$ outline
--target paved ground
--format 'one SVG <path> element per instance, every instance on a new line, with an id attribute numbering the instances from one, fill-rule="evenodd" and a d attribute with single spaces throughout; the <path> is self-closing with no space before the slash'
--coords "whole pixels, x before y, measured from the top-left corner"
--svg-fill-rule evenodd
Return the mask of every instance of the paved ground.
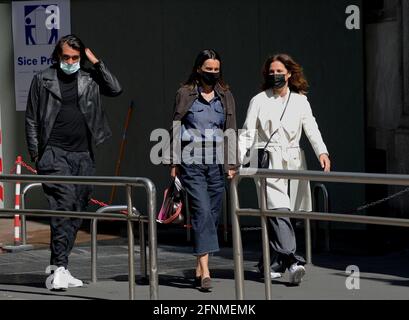
<path id="1" fill-rule="evenodd" d="M 41 248 L 45 248 L 49 246 L 50 233 L 50 229 L 48 223 L 42 222 L 39 220 L 27 220 L 27 243 L 33 245 L 35 249 Z M 2 245 L 14 245 L 14 220 L 9 218 L 0 218 L 0 253 Z M 90 233 L 83 229 L 78 232 L 77 239 L 77 243 L 90 242 Z M 104 240 L 117 238 L 111 234 L 105 234 L 103 233 L 98 235 L 98 239 Z"/>
<path id="2" fill-rule="evenodd" d="M 85 236 L 78 242 L 70 257 L 70 271 L 77 277 L 86 281 L 86 285 L 82 288 L 70 289 L 64 292 L 53 292 L 46 289 L 44 285 L 46 278 L 44 271 L 49 259 L 49 250 L 43 245 L 35 246 L 35 250 L 15 253 L 0 253 L 0 300 L 29 299 L 53 300 L 92 299 L 104 299 L 115 300 L 128 298 L 128 269 L 126 239 L 115 236 L 99 240 L 98 255 L 98 283 L 90 284 L 90 248 Z M 307 274 L 300 287 L 292 287 L 288 285 L 288 274 L 272 282 L 272 294 L 274 300 L 303 299 L 324 300 L 375 299 L 409 299 L 409 251 L 401 250 L 396 252 L 374 256 L 370 255 L 339 253 L 313 253 L 313 265 L 306 266 Z M 192 287 L 192 278 L 195 259 L 191 254 L 190 246 L 184 239 L 184 234 L 177 230 L 159 230 L 158 262 L 159 270 L 159 298 L 165 300 L 229 300 L 235 298 L 235 287 L 233 269 L 232 249 L 230 245 L 223 246 L 220 251 L 210 259 L 214 289 L 211 293 L 202 293 Z M 258 248 L 259 240 L 253 231 L 243 235 L 245 268 L 245 299 L 264 299 L 264 283 L 253 270 L 258 257 Z M 351 265 L 359 266 L 359 290 L 348 290 L 346 286 L 347 277 L 346 268 Z M 149 287 L 138 275 L 136 286 L 136 299 L 141 300 L 149 299 Z M 140 275 L 139 262 L 139 247 L 135 246 L 137 274 Z M 47 226 L 36 226 L 45 230 Z"/>

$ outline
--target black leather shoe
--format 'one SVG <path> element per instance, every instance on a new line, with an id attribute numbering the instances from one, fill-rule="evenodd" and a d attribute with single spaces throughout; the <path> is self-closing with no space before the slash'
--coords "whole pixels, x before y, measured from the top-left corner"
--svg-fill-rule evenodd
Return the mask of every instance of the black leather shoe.
<path id="1" fill-rule="evenodd" d="M 200 277 L 195 277 L 194 280 L 194 287 L 197 288 L 201 287 L 201 277 L 199 276 Z"/>

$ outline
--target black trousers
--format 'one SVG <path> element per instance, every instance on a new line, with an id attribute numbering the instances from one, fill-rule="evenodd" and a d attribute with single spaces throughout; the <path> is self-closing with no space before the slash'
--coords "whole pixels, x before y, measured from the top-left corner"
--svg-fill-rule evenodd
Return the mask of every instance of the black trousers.
<path id="1" fill-rule="evenodd" d="M 57 147 L 51 146 L 47 146 L 37 165 L 38 173 L 42 175 L 84 176 L 94 175 L 95 171 L 95 166 L 93 161 L 89 152 L 69 152 Z M 68 257 L 73 247 L 77 233 L 83 220 L 75 218 L 53 217 L 50 220 L 51 237 L 50 242 L 51 255 L 50 264 L 67 268 L 68 264 Z M 92 190 L 92 186 L 86 185 L 60 184 L 55 184 L 43 183 L 43 189 L 51 210 L 68 211 L 85 211 L 89 202 Z"/>

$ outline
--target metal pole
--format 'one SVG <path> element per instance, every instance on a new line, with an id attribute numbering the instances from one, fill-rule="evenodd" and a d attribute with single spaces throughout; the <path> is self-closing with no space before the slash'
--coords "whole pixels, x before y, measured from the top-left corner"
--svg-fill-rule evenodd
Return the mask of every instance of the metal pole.
<path id="1" fill-rule="evenodd" d="M 306 254 L 306 262 L 307 264 L 311 264 L 312 262 L 312 258 L 311 239 L 311 230 L 310 219 L 305 219 L 305 236 Z"/>
<path id="2" fill-rule="evenodd" d="M 324 184 L 321 184 L 320 186 L 323 192 L 323 194 L 324 200 L 323 198 L 324 204 L 324 212 L 329 212 L 329 196 L 328 191 Z M 328 252 L 330 251 L 330 221 L 326 222 L 325 231 L 325 251 Z"/>
<path id="3" fill-rule="evenodd" d="M 147 181 L 146 185 L 148 197 L 148 219 L 149 235 L 149 247 L 150 269 L 150 300 L 158 300 L 159 298 L 158 270 L 157 263 L 157 239 L 156 210 L 156 190 L 154 185 L 151 181 Z"/>
<path id="4" fill-rule="evenodd" d="M 228 239 L 228 216 L 227 218 L 228 213 L 228 209 L 227 194 L 227 188 L 225 188 L 224 196 L 223 201 L 223 228 L 224 242 L 227 243 Z"/>
<path id="5" fill-rule="evenodd" d="M 158 289 L 157 256 L 156 203 L 156 189 L 152 181 L 146 178 L 113 177 L 77 176 L 79 177 L 55 176 L 48 176 L 38 175 L 34 176 L 28 175 L 0 175 L 0 181 L 32 182 L 74 184 L 95 185 L 125 186 L 127 190 L 127 205 L 128 217 L 116 214 L 102 213 L 97 215 L 87 212 L 46 210 L 32 209 L 29 211 L 25 209 L 0 209 L 0 216 L 12 216 L 17 214 L 22 215 L 39 216 L 43 217 L 47 216 L 79 218 L 84 219 L 98 219 L 127 220 L 129 237 L 128 241 L 129 261 L 129 288 L 130 298 L 134 299 L 135 274 L 134 265 L 134 244 L 133 225 L 132 220 L 141 219 L 133 213 L 131 194 L 132 186 L 144 187 L 147 193 L 148 198 L 149 226 L 149 242 L 150 264 L 150 293 L 151 299 L 158 299 Z M 2 248 L 7 250 L 6 245 Z"/>
<path id="6" fill-rule="evenodd" d="M 146 279 L 148 278 L 147 271 L 147 261 L 146 256 L 147 258 L 146 243 L 145 230 L 144 223 L 141 219 L 139 222 L 139 236 L 140 246 L 141 266 L 141 271 L 142 277 Z"/>
<path id="7" fill-rule="evenodd" d="M 189 206 L 187 192 L 185 195 L 185 202 L 183 202 L 187 205 L 185 206 L 186 218 L 186 232 L 187 242 L 190 242 L 191 240 L 191 218 Z"/>
<path id="8" fill-rule="evenodd" d="M 135 281 L 134 258 L 134 240 L 133 223 L 131 219 L 127 219 L 128 239 L 128 256 L 129 278 L 129 299 L 134 301 L 135 297 Z M 126 192 L 128 211 L 128 217 L 132 217 L 133 214 L 132 209 L 132 198 L 131 194 L 132 188 L 130 185 L 126 185 Z"/>
<path id="9" fill-rule="evenodd" d="M 33 183 L 26 185 L 23 189 L 21 193 L 21 209 L 25 210 L 26 193 L 31 189 L 37 187 L 42 187 L 42 184 L 40 183 Z M 27 244 L 27 228 L 26 217 L 24 214 L 22 217 L 22 228 L 21 230 L 23 246 Z"/>
<path id="10" fill-rule="evenodd" d="M 267 300 L 272 300 L 272 290 L 270 270 L 270 259 L 269 240 L 267 226 L 267 218 L 265 214 L 267 207 L 267 199 L 266 195 L 267 191 L 266 186 L 266 178 L 261 178 L 260 195 L 260 202 L 261 220 L 262 236 L 263 258 L 264 275 L 265 283 L 265 295 Z"/>
<path id="11" fill-rule="evenodd" d="M 26 217 L 24 214 L 21 218 L 21 230 L 22 240 L 22 244 L 25 245 L 27 244 L 27 232 Z M 23 191 L 21 195 L 21 209 L 25 210 L 25 189 L 23 189 Z"/>
<path id="12" fill-rule="evenodd" d="M 91 282 L 96 284 L 97 280 L 97 219 L 92 219 L 91 222 Z"/>
<path id="13" fill-rule="evenodd" d="M 242 242 L 240 230 L 239 217 L 236 213 L 236 211 L 239 207 L 238 193 L 237 190 L 239 180 L 239 176 L 235 176 L 231 181 L 230 196 L 230 208 L 232 228 L 233 251 L 234 265 L 235 282 L 236 300 L 244 300 L 244 282 L 243 259 L 243 255 Z"/>
<path id="14" fill-rule="evenodd" d="M 21 219 L 21 229 L 22 241 L 22 245 L 26 245 L 27 243 L 26 226 L 26 216 L 22 216 Z"/>
<path id="15" fill-rule="evenodd" d="M 319 190 L 323 191 L 322 192 L 323 198 L 323 212 L 329 213 L 329 198 L 328 191 L 325 185 L 321 183 L 314 185 L 313 210 L 315 212 L 319 211 L 318 205 L 319 201 Z M 331 251 L 330 250 L 330 222 L 325 222 L 324 227 L 324 250 L 327 252 Z M 315 234 L 314 241 L 314 247 L 316 247 L 316 240 L 317 236 Z M 319 221 L 315 221 L 315 225 L 319 225 Z M 319 228 L 317 228 L 317 233 L 319 230 Z"/>

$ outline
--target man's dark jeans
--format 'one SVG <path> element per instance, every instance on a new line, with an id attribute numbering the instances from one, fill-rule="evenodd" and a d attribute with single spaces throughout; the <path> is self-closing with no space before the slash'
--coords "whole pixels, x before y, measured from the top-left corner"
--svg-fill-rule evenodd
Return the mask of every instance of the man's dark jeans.
<path id="1" fill-rule="evenodd" d="M 89 152 L 69 152 L 57 147 L 51 146 L 47 146 L 37 165 L 38 173 L 42 175 L 84 176 L 94 175 L 95 169 L 94 162 L 91 157 Z M 50 221 L 51 235 L 50 245 L 51 253 L 50 263 L 59 267 L 63 266 L 67 269 L 68 261 L 68 257 L 73 247 L 77 233 L 83 220 L 75 218 L 52 217 Z M 68 211 L 85 211 L 91 196 L 92 186 L 87 185 L 57 184 L 44 183 L 43 188 L 51 210 Z"/>

